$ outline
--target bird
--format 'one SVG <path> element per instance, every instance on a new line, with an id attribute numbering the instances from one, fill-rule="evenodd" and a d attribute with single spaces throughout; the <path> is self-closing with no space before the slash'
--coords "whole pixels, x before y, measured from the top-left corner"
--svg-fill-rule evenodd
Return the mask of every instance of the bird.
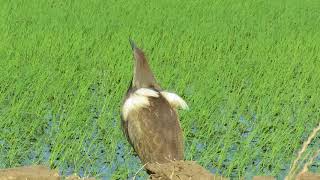
<path id="1" fill-rule="evenodd" d="M 121 110 L 121 125 L 123 133 L 143 164 L 145 165 L 149 163 L 164 163 L 181 160 L 184 160 L 184 143 L 183 134 L 178 115 L 178 109 L 190 109 L 184 99 L 175 93 L 163 90 L 157 81 L 148 63 L 148 60 L 145 54 L 134 42 L 130 37 L 129 40 L 133 53 L 134 61 L 133 75 L 126 93 L 123 99 Z"/>

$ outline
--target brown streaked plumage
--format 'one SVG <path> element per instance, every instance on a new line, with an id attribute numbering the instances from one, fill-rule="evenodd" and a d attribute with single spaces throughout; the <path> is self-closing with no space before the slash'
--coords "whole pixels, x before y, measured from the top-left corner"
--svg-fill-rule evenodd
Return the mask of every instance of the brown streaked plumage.
<path id="1" fill-rule="evenodd" d="M 184 156 L 183 137 L 176 109 L 179 105 L 183 108 L 187 108 L 185 102 L 177 95 L 173 93 L 164 92 L 156 81 L 145 56 L 142 50 L 140 49 L 130 40 L 135 61 L 133 78 L 124 100 L 121 113 L 121 123 L 123 131 L 129 142 L 133 147 L 143 164 L 156 162 L 163 163 L 175 160 L 183 160 Z"/>

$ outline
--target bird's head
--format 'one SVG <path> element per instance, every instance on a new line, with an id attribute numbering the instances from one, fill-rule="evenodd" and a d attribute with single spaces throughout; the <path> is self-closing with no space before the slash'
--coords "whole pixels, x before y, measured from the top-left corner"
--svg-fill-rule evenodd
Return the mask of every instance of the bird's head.
<path id="1" fill-rule="evenodd" d="M 158 85 L 154 76 L 149 66 L 148 61 L 143 51 L 139 48 L 137 46 L 130 38 L 129 40 L 132 48 L 134 59 L 134 70 L 132 82 L 132 87 L 139 89 L 140 88 L 153 88 L 157 90 L 161 90 L 159 85 Z"/>

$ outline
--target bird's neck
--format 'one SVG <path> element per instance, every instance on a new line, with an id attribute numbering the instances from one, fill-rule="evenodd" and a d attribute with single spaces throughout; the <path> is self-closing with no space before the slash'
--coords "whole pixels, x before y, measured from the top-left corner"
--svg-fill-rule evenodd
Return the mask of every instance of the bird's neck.
<path id="1" fill-rule="evenodd" d="M 132 82 L 132 86 L 136 88 L 153 88 L 157 89 L 159 88 L 157 84 L 153 74 L 149 66 L 148 62 L 144 59 L 140 59 L 135 61 L 133 78 Z"/>

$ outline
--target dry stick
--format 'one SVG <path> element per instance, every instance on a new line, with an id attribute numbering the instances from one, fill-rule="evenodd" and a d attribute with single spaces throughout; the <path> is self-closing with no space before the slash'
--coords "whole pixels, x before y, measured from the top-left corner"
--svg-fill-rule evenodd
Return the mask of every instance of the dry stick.
<path id="1" fill-rule="evenodd" d="M 300 156 L 300 160 L 303 152 L 304 153 L 306 150 L 308 146 L 312 140 L 316 135 L 317 133 L 320 129 L 320 122 L 319 124 L 315 129 L 314 127 L 313 131 L 309 136 L 307 141 L 305 141 L 304 145 L 299 154 Z M 291 175 L 289 175 L 293 178 L 297 174 L 298 168 L 298 159 L 299 161 L 298 157 L 295 162 L 296 163 L 291 170 Z M 308 154 L 300 161 L 304 162 L 308 157 L 308 155 L 310 159 L 310 153 Z"/>
<path id="2" fill-rule="evenodd" d="M 302 170 L 297 176 L 303 175 L 302 174 L 307 172 L 308 170 L 308 166 L 309 166 L 313 163 L 314 159 L 318 156 L 319 153 L 320 155 L 320 149 L 318 149 L 310 159 L 304 166 Z"/>
<path id="3" fill-rule="evenodd" d="M 302 157 L 298 160 L 301 162 L 297 164 L 296 167 L 292 172 L 292 177 L 295 177 L 296 176 L 298 171 L 301 166 L 299 165 L 303 165 L 303 163 L 307 162 L 308 158 L 309 160 L 312 155 L 312 153 L 310 152 L 304 152 L 307 154 L 303 157 Z"/>
<path id="4" fill-rule="evenodd" d="M 136 180 L 135 179 L 137 175 L 148 163 L 149 162 L 146 163 L 137 171 L 132 179 L 132 180 Z"/>
<path id="5" fill-rule="evenodd" d="M 170 179 L 173 179 L 173 177 L 175 169 L 174 164 L 173 166 L 173 170 L 170 176 Z"/>
<path id="6" fill-rule="evenodd" d="M 286 177 L 285 180 L 291 179 L 291 177 L 296 168 L 298 160 L 301 158 L 302 153 L 304 153 L 310 143 L 320 129 L 320 122 L 319 124 L 315 129 L 314 127 L 313 131 L 309 136 L 307 140 L 308 141 L 305 141 L 303 145 L 301 150 L 299 151 L 298 156 L 294 161 L 289 173 Z"/>

